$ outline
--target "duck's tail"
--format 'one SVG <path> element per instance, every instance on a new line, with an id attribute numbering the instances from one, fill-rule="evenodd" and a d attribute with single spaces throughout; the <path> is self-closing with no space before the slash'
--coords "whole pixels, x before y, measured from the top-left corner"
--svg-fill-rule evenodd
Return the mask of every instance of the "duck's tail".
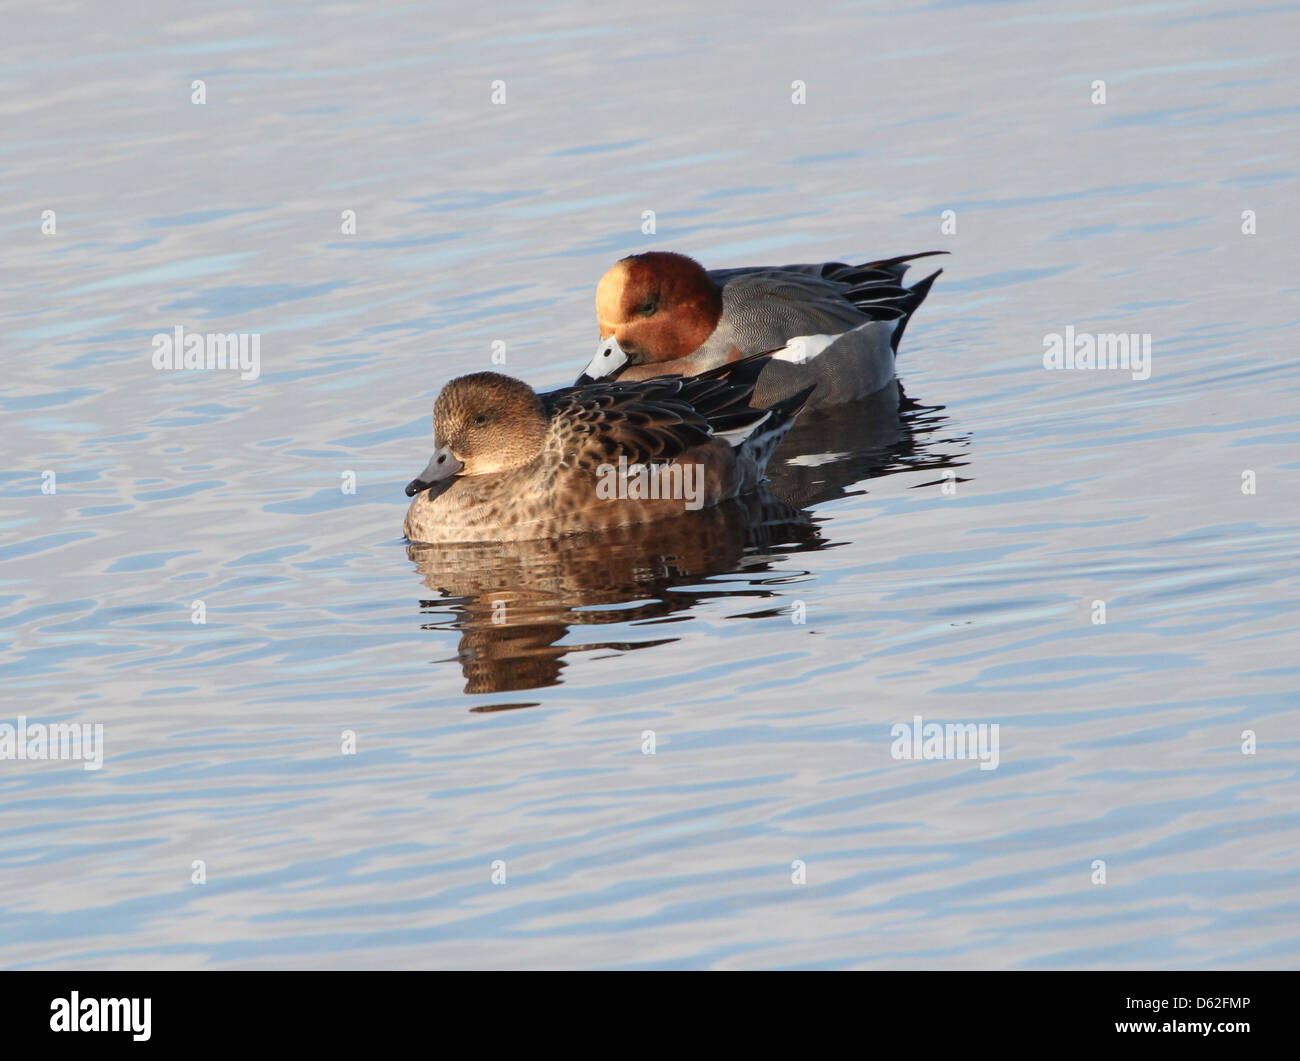
<path id="1" fill-rule="evenodd" d="M 896 355 L 903 334 L 913 314 L 924 301 L 937 278 L 941 275 L 943 269 L 939 269 L 922 279 L 907 290 L 907 295 L 901 302 L 905 314 L 900 318 L 891 336 L 891 344 Z"/>
<path id="2" fill-rule="evenodd" d="M 891 336 L 891 345 L 896 353 L 906 327 L 912 315 L 925 299 L 942 268 L 910 287 L 903 286 L 903 278 L 911 262 L 918 259 L 949 253 L 945 251 L 930 251 L 853 265 L 829 262 L 823 269 L 823 277 L 850 285 L 845 295 L 859 310 L 874 320 L 894 320 L 896 324 Z"/>
<path id="3" fill-rule="evenodd" d="M 752 428 L 742 443 L 742 447 L 748 459 L 753 461 L 758 479 L 762 479 L 771 456 L 794 424 L 796 418 L 809 399 L 815 388 L 814 384 L 768 406 L 763 417 Z"/>

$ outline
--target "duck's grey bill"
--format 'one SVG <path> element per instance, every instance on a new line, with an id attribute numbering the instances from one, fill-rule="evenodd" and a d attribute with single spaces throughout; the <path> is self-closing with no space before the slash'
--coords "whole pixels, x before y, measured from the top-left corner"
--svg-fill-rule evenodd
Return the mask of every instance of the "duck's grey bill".
<path id="1" fill-rule="evenodd" d="M 454 477 L 464 468 L 464 464 L 453 456 L 449 448 L 445 446 L 436 451 L 423 472 L 406 486 L 405 490 L 407 497 L 413 497 L 419 493 Z"/>
<path id="2" fill-rule="evenodd" d="M 628 364 L 628 358 L 613 335 L 606 339 L 600 341 L 597 352 L 590 363 L 574 385 L 581 385 L 593 382 L 598 379 L 615 376 Z"/>

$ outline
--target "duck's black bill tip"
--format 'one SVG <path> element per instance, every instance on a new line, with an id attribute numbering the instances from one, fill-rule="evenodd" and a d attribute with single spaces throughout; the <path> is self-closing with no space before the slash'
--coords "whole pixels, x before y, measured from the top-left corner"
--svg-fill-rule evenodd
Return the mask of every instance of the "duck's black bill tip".
<path id="1" fill-rule="evenodd" d="M 585 372 L 584 371 L 575 381 L 574 386 L 584 386 L 596 382 L 595 379 Z"/>
<path id="2" fill-rule="evenodd" d="M 413 497 L 417 494 L 430 488 L 431 484 L 417 479 L 407 484 L 405 488 L 406 496 Z"/>

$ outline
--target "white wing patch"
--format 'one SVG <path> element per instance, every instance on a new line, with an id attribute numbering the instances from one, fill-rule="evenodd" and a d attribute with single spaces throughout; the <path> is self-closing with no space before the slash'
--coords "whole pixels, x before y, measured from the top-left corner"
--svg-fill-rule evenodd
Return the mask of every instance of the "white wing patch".
<path id="1" fill-rule="evenodd" d="M 798 364 L 806 364 L 810 362 L 834 343 L 848 335 L 874 328 L 883 322 L 875 320 L 870 320 L 836 335 L 821 334 L 792 337 L 785 346 L 772 354 L 773 358 Z M 885 323 L 892 325 L 893 321 Z"/>
<path id="2" fill-rule="evenodd" d="M 840 335 L 817 334 L 790 338 L 785 347 L 773 353 L 772 358 L 798 364 L 807 364 L 842 336 Z"/>

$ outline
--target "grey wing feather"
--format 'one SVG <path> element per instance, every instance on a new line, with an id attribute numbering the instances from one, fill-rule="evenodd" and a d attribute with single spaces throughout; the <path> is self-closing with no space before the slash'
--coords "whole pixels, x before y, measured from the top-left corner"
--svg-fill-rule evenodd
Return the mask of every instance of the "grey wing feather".
<path id="1" fill-rule="evenodd" d="M 730 325 L 728 340 L 744 353 L 779 348 L 796 335 L 839 334 L 872 319 L 844 296 L 849 286 L 817 277 L 774 271 L 735 276 L 722 288 L 724 318 Z"/>

